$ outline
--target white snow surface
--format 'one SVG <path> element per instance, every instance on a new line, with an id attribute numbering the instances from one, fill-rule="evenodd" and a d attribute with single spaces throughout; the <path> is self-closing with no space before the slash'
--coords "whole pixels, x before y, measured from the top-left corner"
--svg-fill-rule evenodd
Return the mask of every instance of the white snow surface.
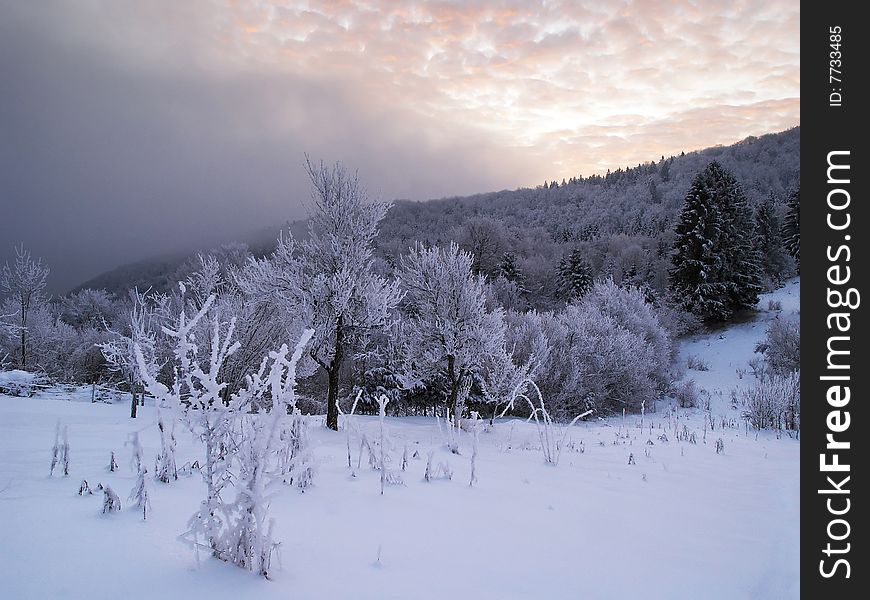
<path id="1" fill-rule="evenodd" d="M 129 419 L 129 397 L 113 404 L 90 403 L 90 393 L 42 393 L 30 398 L 0 397 L 0 598 L 161 598 L 434 599 L 792 598 L 799 597 L 799 441 L 745 429 L 739 410 L 730 408 L 729 389 L 752 382 L 748 362 L 770 319 L 799 310 L 799 280 L 762 298 L 755 320 L 684 342 L 677 356 L 678 365 L 694 354 L 709 363 L 709 371 L 688 370 L 685 375 L 711 392 L 711 411 L 718 427 L 703 437 L 704 410 L 677 409 L 676 423 L 696 433 L 697 444 L 678 441 L 666 400 L 648 409 L 642 429 L 640 415 L 579 424 L 568 436 L 573 445 L 565 450 L 557 467 L 544 464 L 534 424 L 516 420 L 497 420 L 494 429 L 480 434 L 476 485 L 469 487 L 471 438 L 463 434 L 460 457 L 449 453 L 432 418 L 387 418 L 394 447 L 392 468 L 398 468 L 405 443 L 412 456 L 402 485 L 388 486 L 381 497 L 379 473 L 363 463 L 352 478 L 347 467 L 345 435 L 323 429 L 321 416 L 309 418 L 319 471 L 305 494 L 288 485 L 271 504 L 282 561 L 271 581 L 215 559 L 195 556 L 178 538 L 204 495 L 204 484 L 197 474 L 169 484 L 153 483 L 149 520 L 124 501 L 137 476 L 129 467 L 129 433 L 139 431 L 149 468 L 160 448 L 154 406 L 140 407 L 139 419 Z M 57 419 L 69 427 L 71 476 L 48 476 Z M 80 480 L 111 485 L 124 503 L 121 513 L 101 515 L 101 495 L 77 496 Z M 422 481 L 429 449 L 454 470 L 453 480 Z M 201 458 L 202 448 L 179 425 L 178 465 Z M 357 417 L 371 439 L 376 438 L 377 417 Z M 113 449 L 121 469 L 113 474 L 106 470 Z M 769 299 L 782 301 L 782 311 L 767 311 Z M 719 428 L 721 418 L 734 419 L 737 427 Z M 715 453 L 715 439 L 723 438 L 725 454 Z"/>

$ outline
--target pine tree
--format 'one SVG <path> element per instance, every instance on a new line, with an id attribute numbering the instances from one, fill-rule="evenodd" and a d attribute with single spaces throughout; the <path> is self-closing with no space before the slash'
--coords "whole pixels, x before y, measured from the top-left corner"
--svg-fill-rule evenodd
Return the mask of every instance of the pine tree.
<path id="1" fill-rule="evenodd" d="M 782 233 L 785 250 L 799 263 L 800 259 L 800 188 L 798 187 L 790 196 L 788 202 L 788 211 L 783 224 Z"/>
<path id="2" fill-rule="evenodd" d="M 593 277 L 592 270 L 586 261 L 581 250 L 577 247 L 567 256 L 560 261 L 559 274 L 561 282 L 561 287 L 563 291 L 569 298 L 574 299 L 582 298 L 591 287 L 593 283 Z"/>
<path id="3" fill-rule="evenodd" d="M 763 274 L 770 280 L 774 282 L 779 281 L 788 267 L 788 260 L 783 250 L 780 221 L 776 213 L 776 199 L 771 192 L 766 199 L 755 209 L 755 232 L 758 242 L 758 246 Z"/>
<path id="4" fill-rule="evenodd" d="M 687 310 L 708 321 L 726 321 L 738 310 L 752 307 L 758 300 L 760 274 L 759 259 L 751 213 L 746 199 L 735 177 L 714 161 L 696 176 L 687 195 L 684 207 L 677 224 L 672 268 L 670 272 L 672 292 Z"/>

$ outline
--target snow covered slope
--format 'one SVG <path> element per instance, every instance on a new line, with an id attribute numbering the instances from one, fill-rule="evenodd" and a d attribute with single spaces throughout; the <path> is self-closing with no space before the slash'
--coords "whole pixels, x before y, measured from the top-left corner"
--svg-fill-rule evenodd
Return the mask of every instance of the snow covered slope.
<path id="1" fill-rule="evenodd" d="M 577 425 L 557 467 L 544 464 L 535 425 L 507 419 L 481 435 L 475 487 L 470 487 L 470 438 L 461 439 L 462 455 L 447 453 L 434 420 L 421 418 L 387 419 L 395 442 L 394 465 L 407 445 L 410 458 L 403 485 L 389 486 L 381 497 L 378 473 L 368 468 L 365 456 L 354 478 L 347 467 L 345 435 L 320 428 L 320 417 L 310 418 L 319 470 L 313 487 L 303 494 L 288 485 L 272 504 L 283 565 L 271 582 L 211 558 L 198 559 L 178 538 L 203 496 L 204 485 L 196 474 L 167 485 L 153 483 L 152 514 L 146 523 L 125 499 L 136 478 L 128 466 L 130 432 L 139 431 L 150 465 L 159 447 L 153 406 L 143 407 L 137 420 L 130 420 L 126 401 L 110 404 L 67 401 L 58 396 L 0 397 L 0 594 L 4 598 L 274 598 L 433 599 L 606 598 L 685 599 L 796 598 L 799 594 L 799 441 L 765 432 L 747 431 L 728 398 L 732 386 L 749 384 L 748 359 L 776 311 L 766 311 L 768 299 L 781 300 L 783 314 L 798 309 L 798 281 L 761 300 L 764 312 L 754 321 L 686 342 L 679 352 L 682 365 L 691 354 L 710 365 L 707 371 L 688 370 L 685 375 L 712 392 L 711 411 L 718 428 L 705 434 L 703 409 L 677 409 L 661 401 L 642 418 L 637 415 Z M 56 420 L 70 427 L 71 477 L 48 476 Z M 100 495 L 78 497 L 80 480 L 112 485 L 125 507 L 118 515 L 102 516 Z M 453 469 L 453 480 L 422 481 L 428 450 Z M 179 465 L 202 457 L 202 450 L 179 425 Z M 359 422 L 374 436 L 378 420 L 359 416 Z M 121 471 L 108 473 L 110 451 L 116 451 Z M 677 438 L 684 431 L 695 435 L 695 443 Z M 714 450 L 717 438 L 724 442 L 724 454 Z"/>

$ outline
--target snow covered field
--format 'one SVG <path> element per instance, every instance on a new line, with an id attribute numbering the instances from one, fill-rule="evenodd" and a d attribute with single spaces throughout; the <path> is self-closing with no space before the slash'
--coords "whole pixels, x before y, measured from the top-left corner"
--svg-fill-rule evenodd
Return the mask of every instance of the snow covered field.
<path id="1" fill-rule="evenodd" d="M 717 429 L 704 433 L 705 411 L 660 402 L 642 418 L 638 415 L 576 425 L 557 468 L 543 463 L 535 424 L 505 419 L 480 436 L 476 485 L 469 487 L 471 440 L 464 436 L 461 456 L 450 455 L 432 418 L 387 419 L 395 445 L 395 463 L 407 443 L 411 457 L 402 485 L 389 486 L 381 497 L 378 474 L 363 462 L 353 478 L 347 466 L 345 435 L 320 428 L 321 417 L 311 417 L 318 469 L 314 485 L 303 494 L 290 485 L 272 504 L 282 565 L 270 581 L 216 560 L 196 557 L 178 538 L 205 493 L 197 474 L 169 484 L 153 483 L 152 512 L 147 521 L 125 501 L 136 477 L 128 466 L 130 433 L 139 430 L 149 465 L 159 449 L 154 408 L 148 405 L 131 421 L 127 402 L 90 404 L 90 393 L 0 398 L 0 598 L 394 598 L 398 599 L 491 598 L 794 598 L 799 596 L 799 441 L 767 432 L 746 431 L 739 410 L 731 408 L 730 389 L 752 382 L 748 362 L 770 319 L 798 310 L 799 283 L 796 279 L 777 292 L 762 297 L 756 320 L 684 342 L 677 361 L 684 366 L 689 356 L 700 357 L 710 370 L 685 372 L 711 394 L 710 410 Z M 48 476 L 56 420 L 69 426 L 70 476 Z M 78 497 L 80 480 L 112 485 L 125 507 L 119 514 L 101 515 L 101 495 Z M 453 469 L 453 480 L 422 481 L 429 449 Z M 179 427 L 178 465 L 201 458 L 200 447 Z M 358 421 L 375 436 L 377 418 L 358 416 Z M 106 471 L 113 449 L 121 467 L 116 473 Z M 767 309 L 771 299 L 782 302 L 781 311 Z M 684 428 L 697 442 L 677 439 Z M 715 451 L 719 437 L 725 445 L 722 455 Z"/>

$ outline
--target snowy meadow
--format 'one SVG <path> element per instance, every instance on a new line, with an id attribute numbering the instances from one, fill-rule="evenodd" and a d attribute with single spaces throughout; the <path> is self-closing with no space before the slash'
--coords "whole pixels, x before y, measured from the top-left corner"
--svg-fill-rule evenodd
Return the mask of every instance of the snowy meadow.
<path id="1" fill-rule="evenodd" d="M 730 390 L 750 385 L 749 363 L 770 322 L 799 308 L 796 280 L 762 299 L 757 318 L 721 331 L 694 337 L 680 346 L 678 363 L 692 357 L 705 363 L 705 370 L 686 369 L 683 379 L 693 378 L 710 396 L 709 407 L 682 408 L 666 398 L 644 413 L 581 422 L 567 432 L 558 466 L 545 462 L 538 427 L 526 419 L 504 418 L 479 429 L 475 484 L 470 485 L 474 432 L 459 432 L 459 455 L 449 451 L 444 432 L 432 417 L 385 418 L 386 469 L 398 477 L 382 494 L 378 458 L 381 428 L 378 416 L 341 416 L 341 432 L 324 429 L 322 416 L 305 417 L 316 475 L 310 487 L 281 483 L 269 505 L 278 549 L 269 581 L 195 551 L 180 538 L 205 494 L 203 478 L 190 465 L 204 460 L 204 446 L 176 423 L 178 481 L 152 483 L 147 521 L 127 495 L 137 486 L 132 437 L 137 433 L 149 469 L 161 450 L 157 411 L 150 398 L 133 421 L 126 401 L 91 403 L 90 388 L 55 396 L 50 389 L 30 397 L 0 396 L 0 516 L 5 560 L 0 568 L 6 598 L 286 597 L 421 598 L 465 597 L 488 598 L 627 598 L 709 598 L 796 597 L 798 593 L 799 485 L 799 442 L 788 435 L 748 428 L 729 398 Z M 70 476 L 48 475 L 57 420 L 69 430 Z M 118 492 L 122 510 L 105 515 L 99 483 Z M 447 466 L 428 481 L 424 478 L 431 451 L 433 467 Z M 95 494 L 77 493 L 84 478 Z M 119 467 L 109 472 L 112 451 Z M 376 457 L 359 442 L 366 437 Z"/>

